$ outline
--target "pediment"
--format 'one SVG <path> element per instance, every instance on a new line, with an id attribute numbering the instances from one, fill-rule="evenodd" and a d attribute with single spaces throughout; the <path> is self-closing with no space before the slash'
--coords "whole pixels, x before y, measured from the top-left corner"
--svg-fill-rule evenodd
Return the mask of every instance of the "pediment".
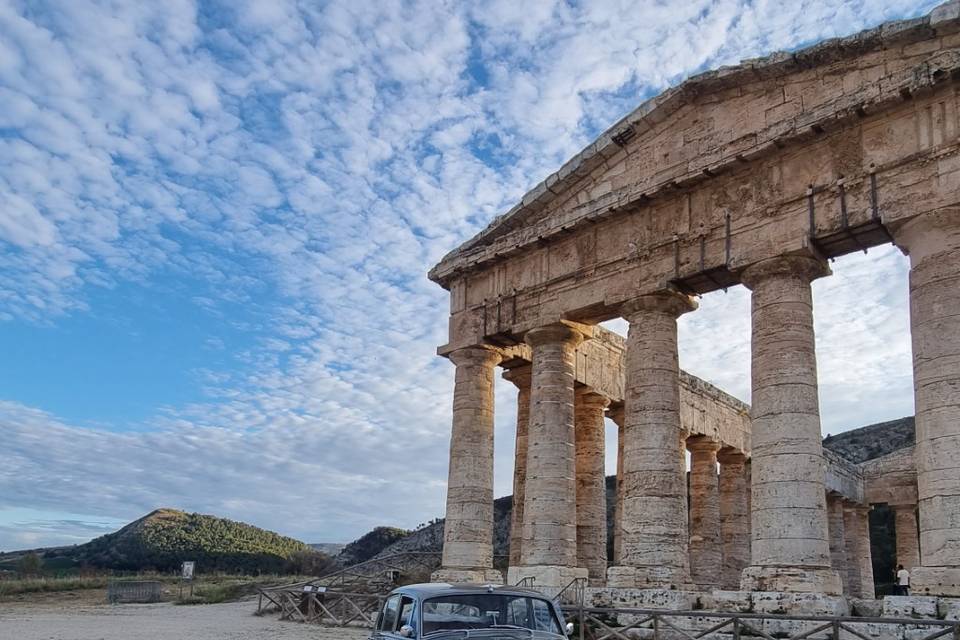
<path id="1" fill-rule="evenodd" d="M 696 75 L 639 106 L 529 192 L 510 211 L 494 219 L 487 228 L 446 256 L 430 273 L 430 278 L 446 286 L 458 273 L 584 223 L 676 190 L 691 187 L 726 171 L 860 118 L 894 107 L 915 92 L 950 77 L 960 70 L 960 50 L 957 43 L 944 48 L 941 38 L 960 29 L 960 3 L 955 0 L 920 18 L 885 24 L 849 37 L 829 40 L 792 53 L 782 52 Z"/>

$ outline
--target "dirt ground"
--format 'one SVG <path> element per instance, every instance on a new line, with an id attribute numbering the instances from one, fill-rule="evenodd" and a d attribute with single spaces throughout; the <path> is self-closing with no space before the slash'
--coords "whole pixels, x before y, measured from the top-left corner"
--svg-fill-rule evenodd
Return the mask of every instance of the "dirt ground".
<path id="1" fill-rule="evenodd" d="M 276 616 L 258 617 L 252 614 L 256 609 L 256 600 L 225 604 L 180 606 L 168 603 L 145 605 L 109 605 L 101 603 L 106 599 L 94 593 L 84 593 L 73 598 L 47 597 L 0 601 L 0 638 L 23 640 L 153 640 L 166 637 L 190 640 L 365 640 L 370 633 L 362 629 L 334 629 L 291 622 L 280 622 Z"/>

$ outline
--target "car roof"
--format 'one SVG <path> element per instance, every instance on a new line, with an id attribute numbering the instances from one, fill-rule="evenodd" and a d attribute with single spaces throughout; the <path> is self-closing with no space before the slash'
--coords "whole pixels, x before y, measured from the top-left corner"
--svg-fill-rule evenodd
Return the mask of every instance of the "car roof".
<path id="1" fill-rule="evenodd" d="M 402 586 L 393 590 L 390 594 L 401 594 L 413 596 L 420 599 L 453 595 L 468 595 L 490 593 L 501 595 L 529 596 L 549 600 L 550 598 L 535 590 L 508 585 L 461 583 L 463 584 L 437 583 L 424 583 Z"/>

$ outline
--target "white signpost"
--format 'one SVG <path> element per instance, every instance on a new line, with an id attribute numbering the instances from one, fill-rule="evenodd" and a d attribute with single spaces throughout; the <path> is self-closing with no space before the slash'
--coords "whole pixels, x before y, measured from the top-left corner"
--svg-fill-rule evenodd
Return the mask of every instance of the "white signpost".
<path id="1" fill-rule="evenodd" d="M 190 584 L 189 593 L 191 598 L 193 595 L 193 584 L 196 561 L 183 561 L 181 568 L 181 576 L 179 594 L 180 599 L 182 599 L 183 586 L 183 582 L 186 581 Z"/>

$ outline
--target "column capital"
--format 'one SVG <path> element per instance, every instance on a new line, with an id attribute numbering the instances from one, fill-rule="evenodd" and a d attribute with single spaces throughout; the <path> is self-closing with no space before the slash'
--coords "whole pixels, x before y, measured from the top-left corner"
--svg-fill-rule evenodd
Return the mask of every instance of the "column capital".
<path id="1" fill-rule="evenodd" d="M 756 285 L 769 278 L 780 277 L 798 277 L 809 282 L 831 274 L 829 266 L 825 261 L 802 255 L 786 255 L 763 260 L 746 267 L 740 274 L 740 280 L 748 288 L 752 290 Z"/>
<path id="2" fill-rule="evenodd" d="M 575 347 L 588 338 L 592 336 L 592 328 L 587 325 L 580 325 L 575 323 L 559 322 L 529 330 L 524 336 L 524 341 L 532 346 L 557 343 L 567 343 Z"/>
<path id="3" fill-rule="evenodd" d="M 843 509 L 846 511 L 850 511 L 862 516 L 867 515 L 873 509 L 873 505 L 865 505 L 851 501 L 847 498 L 843 498 Z"/>
<path id="4" fill-rule="evenodd" d="M 606 414 L 615 424 L 622 428 L 624 424 L 625 408 L 622 402 L 608 408 Z"/>
<path id="5" fill-rule="evenodd" d="M 495 366 L 501 362 L 502 356 L 499 351 L 491 347 L 480 345 L 461 348 L 451 352 L 446 356 L 457 366 L 487 366 L 491 367 Z"/>
<path id="6" fill-rule="evenodd" d="M 589 387 L 583 386 L 575 387 L 575 398 L 577 403 L 582 406 L 596 409 L 602 411 L 608 407 L 610 403 L 610 399 L 605 396 L 594 391 Z"/>
<path id="7" fill-rule="evenodd" d="M 747 456 L 742 452 L 738 450 L 726 447 L 723 447 L 719 450 L 717 458 L 721 465 L 745 465 L 748 460 Z"/>
<path id="8" fill-rule="evenodd" d="M 910 256 L 912 261 L 920 261 L 929 256 L 950 250 L 960 248 L 960 209 L 950 208 L 916 216 L 904 222 L 889 226 L 896 246 L 905 254 Z"/>
<path id="9" fill-rule="evenodd" d="M 529 363 L 507 369 L 503 372 L 502 377 L 515 385 L 519 390 L 529 390 L 531 382 L 532 372 L 532 365 Z"/>
<path id="10" fill-rule="evenodd" d="M 662 313 L 676 318 L 685 313 L 695 310 L 699 306 L 693 297 L 674 290 L 667 289 L 662 291 L 637 297 L 622 303 L 619 310 L 622 317 L 631 322 L 634 317 L 649 313 Z"/>
<path id="11" fill-rule="evenodd" d="M 696 435 L 686 439 L 686 449 L 692 452 L 703 453 L 718 452 L 721 447 L 721 443 L 707 436 L 700 435 Z"/>

